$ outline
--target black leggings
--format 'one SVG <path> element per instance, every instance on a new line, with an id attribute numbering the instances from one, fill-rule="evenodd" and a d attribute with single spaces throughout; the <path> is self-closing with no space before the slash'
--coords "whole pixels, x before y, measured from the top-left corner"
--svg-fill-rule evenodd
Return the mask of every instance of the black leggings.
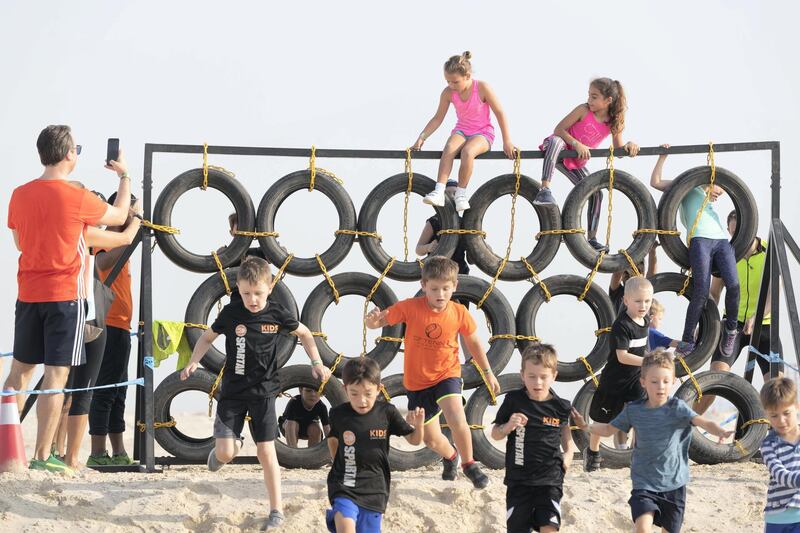
<path id="1" fill-rule="evenodd" d="M 105 348 L 107 334 L 104 330 L 93 342 L 85 344 L 86 358 L 86 363 L 83 365 L 71 367 L 68 382 L 68 388 L 82 388 L 91 387 L 96 384 L 98 375 L 102 361 Z M 79 391 L 71 394 L 71 405 L 69 411 L 69 416 L 88 415 L 93 394 L 93 391 Z"/>
<path id="2" fill-rule="evenodd" d="M 125 429 L 124 415 L 127 387 L 117 387 L 119 388 L 100 389 L 96 391 L 92 399 L 89 414 L 89 435 L 102 435 L 123 433 Z M 105 352 L 97 381 L 98 385 L 114 384 L 128 380 L 128 365 L 131 348 L 131 336 L 128 330 L 107 326 L 107 337 Z"/>

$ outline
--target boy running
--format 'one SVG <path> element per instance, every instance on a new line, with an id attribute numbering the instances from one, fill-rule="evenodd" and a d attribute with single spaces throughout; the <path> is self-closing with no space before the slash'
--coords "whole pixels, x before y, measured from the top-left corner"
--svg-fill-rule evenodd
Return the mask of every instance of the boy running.
<path id="1" fill-rule="evenodd" d="M 390 435 L 403 436 L 411 445 L 420 445 L 424 430 L 424 412 L 422 408 L 410 409 L 404 420 L 395 406 L 387 402 L 376 402 L 381 387 L 379 365 L 370 358 L 349 360 L 343 370 L 343 381 L 349 401 L 331 409 L 331 434 L 327 441 L 333 462 L 328 478 L 328 493 L 332 508 L 326 512 L 326 524 L 329 531 L 336 533 L 380 533 L 382 518 L 389 498 L 390 482 L 390 470 L 388 458 Z"/>
<path id="2" fill-rule="evenodd" d="M 450 300 L 458 283 L 458 265 L 449 258 L 435 256 L 426 260 L 422 269 L 422 296 L 403 300 L 382 311 L 376 308 L 367 315 L 366 326 L 372 330 L 402 322 L 406 324 L 405 338 L 404 379 L 409 409 L 421 407 L 425 410 L 425 445 L 443 457 L 442 480 L 456 480 L 459 454 L 463 471 L 477 489 L 485 488 L 490 481 L 473 459 L 471 436 L 463 408 L 461 370 L 458 354 L 458 334 L 463 335 L 466 345 L 476 362 L 482 369 L 495 393 L 499 393 L 500 388 L 476 333 L 475 321 L 464 306 Z M 455 449 L 441 431 L 439 416 L 443 413 L 456 444 Z"/>
<path id="3" fill-rule="evenodd" d="M 509 533 L 530 533 L 531 529 L 544 533 L 551 533 L 559 530 L 561 521 L 560 504 L 563 493 L 563 478 L 572 461 L 574 447 L 569 426 L 570 402 L 557 396 L 551 387 L 556 378 L 558 358 L 554 346 L 547 344 L 535 344 L 527 347 L 522 355 L 521 376 L 525 387 L 508 393 L 497 413 L 491 435 L 494 440 L 506 439 L 506 472 L 504 481 L 506 485 L 507 529 Z"/>
<path id="4" fill-rule="evenodd" d="M 686 487 L 689 481 L 688 452 L 691 439 L 692 426 L 698 426 L 713 435 L 722 438 L 729 437 L 734 432 L 725 430 L 716 423 L 696 414 L 682 399 L 670 398 L 670 392 L 675 382 L 675 371 L 674 362 L 670 354 L 662 349 L 658 349 L 642 359 L 640 383 L 646 391 L 646 398 L 630 402 L 609 424 L 599 423 L 588 425 L 579 413 L 573 409 L 573 416 L 578 427 L 593 436 L 608 437 L 619 431 L 627 432 L 635 428 L 636 437 L 631 466 L 632 493 L 629 502 L 636 533 L 652 532 L 653 525 L 662 527 L 662 532 L 680 533 L 685 509 Z"/>
<path id="5" fill-rule="evenodd" d="M 242 262 L 237 275 L 237 286 L 240 298 L 233 298 L 222 310 L 215 321 L 196 343 L 190 361 L 181 373 L 181 379 L 187 379 L 197 368 L 199 362 L 214 340 L 221 334 L 226 335 L 226 360 L 214 428 L 215 445 L 208 457 L 208 469 L 215 472 L 234 458 L 241 448 L 243 440 L 241 436 L 246 414 L 251 417 L 253 436 L 256 441 L 258 459 L 262 466 L 270 505 L 270 512 L 265 525 L 266 529 L 278 528 L 283 522 L 279 468 L 274 443 L 278 433 L 278 426 L 275 411 L 275 399 L 280 390 L 275 353 L 276 336 L 283 331 L 296 334 L 311 360 L 313 377 L 322 380 L 328 379 L 331 373 L 322 363 L 310 331 L 277 302 L 269 299 L 272 276 L 267 262 L 257 257 L 248 257 Z"/>

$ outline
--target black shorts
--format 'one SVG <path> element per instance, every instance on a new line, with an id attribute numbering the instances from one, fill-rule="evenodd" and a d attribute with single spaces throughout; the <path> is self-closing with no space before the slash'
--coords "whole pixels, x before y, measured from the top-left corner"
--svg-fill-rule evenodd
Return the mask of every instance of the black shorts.
<path id="1" fill-rule="evenodd" d="M 560 502 L 563 494 L 561 486 L 535 486 L 515 485 L 507 487 L 506 495 L 507 519 L 507 532 L 512 533 L 530 533 L 531 529 L 538 531 L 544 526 L 548 526 L 560 529 L 561 516 L 560 511 Z"/>
<path id="2" fill-rule="evenodd" d="M 15 330 L 13 348 L 14 358 L 23 363 L 30 364 L 44 364 L 50 366 L 79 366 L 86 362 L 83 339 L 85 312 L 82 300 L 61 301 L 63 302 L 42 302 L 30 303 L 17 300 L 15 314 Z"/>
<path id="3" fill-rule="evenodd" d="M 407 405 L 409 411 L 421 406 L 425 411 L 425 424 L 429 423 L 432 419 L 438 418 L 442 411 L 438 404 L 441 399 L 452 396 L 457 396 L 462 397 L 463 381 L 461 378 L 452 377 L 444 380 L 428 388 L 417 391 L 407 391 Z"/>
<path id="4" fill-rule="evenodd" d="M 298 439 L 303 440 L 308 440 L 308 429 L 313 423 L 319 427 L 320 421 L 319 419 L 310 420 L 294 421 L 299 424 L 298 435 Z M 281 415 L 278 419 L 278 427 L 281 435 L 286 436 L 284 427 L 284 423 L 290 420 Z"/>
<path id="5" fill-rule="evenodd" d="M 634 522 L 642 515 L 649 512 L 654 512 L 654 525 L 659 526 L 671 533 L 679 533 L 682 525 L 685 510 L 686 488 L 684 486 L 674 490 L 665 492 L 657 492 L 640 489 L 631 490 L 631 496 L 628 502 L 631 508 L 631 515 Z"/>
<path id="6" fill-rule="evenodd" d="M 717 343 L 711 361 L 715 362 L 719 361 L 727 364 L 732 367 L 743 349 L 747 350 L 744 352 L 746 357 L 749 352 L 747 349 L 751 341 L 751 335 L 742 334 L 744 322 L 737 322 L 737 335 L 733 352 L 731 357 L 727 357 L 722 354 L 719 347 L 719 343 Z M 782 345 L 779 340 L 777 348 L 770 349 L 770 326 L 762 324 L 759 336 L 755 346 L 758 351 L 765 355 L 769 355 L 770 351 L 777 353 L 783 354 Z M 761 371 L 762 375 L 770 373 L 770 362 L 756 354 L 755 360 Z M 781 363 L 779 366 L 779 371 L 783 372 L 785 366 Z"/>
<path id="7" fill-rule="evenodd" d="M 267 397 L 262 399 L 247 400 L 227 399 L 223 398 L 218 402 L 216 418 L 214 424 L 214 438 L 240 438 L 244 424 L 246 414 L 251 417 L 250 426 L 253 437 L 256 442 L 274 441 L 279 433 L 275 411 L 275 397 Z"/>
<path id="8" fill-rule="evenodd" d="M 590 407 L 589 415 L 593 421 L 601 423 L 609 423 L 621 413 L 626 403 L 644 398 L 646 393 L 637 379 L 624 387 L 620 388 L 609 386 L 602 386 L 598 388 L 593 397 Z"/>

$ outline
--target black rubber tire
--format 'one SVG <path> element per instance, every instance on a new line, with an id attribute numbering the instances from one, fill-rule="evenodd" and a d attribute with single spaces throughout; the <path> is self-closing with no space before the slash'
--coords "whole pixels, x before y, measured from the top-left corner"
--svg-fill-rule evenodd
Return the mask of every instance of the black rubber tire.
<path id="1" fill-rule="evenodd" d="M 704 394 L 711 394 L 722 397 L 732 403 L 744 421 L 759 419 L 766 416 L 762 408 L 758 392 L 751 384 L 741 377 L 733 373 L 708 371 L 694 375 Z M 755 423 L 744 429 L 739 442 L 747 452 L 744 456 L 738 447 L 730 444 L 718 444 L 703 436 L 695 426 L 692 430 L 692 438 L 689 450 L 689 458 L 699 464 L 714 464 L 747 460 L 757 452 L 769 429 L 769 424 Z M 675 397 L 683 399 L 691 408 L 697 398 L 697 392 L 691 380 L 686 380 L 675 393 Z"/>
<path id="2" fill-rule="evenodd" d="M 626 468 L 630 466 L 632 455 L 632 449 L 624 450 L 618 450 L 607 446 L 601 442 L 600 450 L 603 461 L 603 467 L 610 468 Z M 589 411 L 593 396 L 596 391 L 596 387 L 593 380 L 589 379 L 578 392 L 572 401 L 572 405 L 584 418 L 587 422 L 590 420 Z M 584 456 L 589 444 L 589 437 L 587 433 L 581 430 L 576 429 L 572 429 L 572 438 L 578 448 Z"/>
<path id="3" fill-rule="evenodd" d="M 517 310 L 516 321 L 516 329 L 521 336 L 536 336 L 535 320 L 540 307 L 547 302 L 542 286 L 537 283 L 525 294 Z M 593 282 L 583 301 L 589 306 L 597 320 L 598 329 L 610 327 L 616 318 L 613 308 L 607 293 Z M 577 297 L 582 293 L 587 279 L 574 275 L 556 275 L 542 280 L 552 296 L 563 295 L 573 295 Z M 609 334 L 600 334 L 597 338 L 595 345 L 586 357 L 596 375 L 607 361 L 609 353 Z M 579 360 L 570 362 L 558 361 L 557 381 L 575 381 L 589 377 L 588 368 Z M 519 340 L 518 344 L 521 352 L 533 341 Z"/>
<path id="4" fill-rule="evenodd" d="M 695 349 L 683 359 L 693 372 L 701 368 L 711 357 L 719 341 L 721 333 L 721 323 L 718 309 L 713 300 L 707 299 L 701 315 L 699 325 L 699 334 Z M 671 292 L 678 293 L 683 286 L 686 277 L 678 273 L 659 273 L 649 279 L 653 285 L 654 293 L 665 292 Z M 676 361 L 675 369 L 677 377 L 682 377 L 687 374 L 682 365 Z M 685 299 L 690 300 L 692 288 L 692 279 L 684 293 Z"/>
<path id="5" fill-rule="evenodd" d="M 275 445 L 279 464 L 285 468 L 295 468 L 316 469 L 330 463 L 330 453 L 325 439 L 311 448 L 292 448 L 279 439 L 275 439 Z M 280 369 L 278 373 L 282 393 L 290 389 L 301 386 L 319 389 L 320 381 L 312 376 L 310 365 L 294 365 Z M 348 400 L 342 384 L 337 378 L 331 377 L 324 387 L 322 395 L 332 408 Z"/>
<path id="6" fill-rule="evenodd" d="M 508 334 L 512 335 L 516 334 L 513 309 L 503 294 L 495 286 L 481 308 L 489 320 L 492 335 Z M 457 288 L 452 296 L 453 300 L 467 301 L 477 305 L 489 286 L 488 282 L 482 279 L 467 275 L 459 275 Z M 486 354 L 494 375 L 499 375 L 504 370 L 513 354 L 516 342 L 511 339 L 497 339 L 490 344 Z M 460 367 L 465 390 L 478 387 L 484 383 L 476 368 L 469 360 Z M 423 294 L 418 291 L 417 296 Z"/>
<path id="7" fill-rule="evenodd" d="M 392 446 L 390 440 L 389 453 L 389 461 L 391 469 L 400 471 L 418 468 L 430 465 L 441 461 L 441 457 L 436 453 L 426 447 L 413 451 L 405 451 Z M 387 392 L 392 399 L 399 396 L 406 396 L 408 392 L 403 385 L 403 376 L 400 374 L 395 374 L 382 379 L 382 383 Z M 383 394 L 379 394 L 378 401 L 385 401 Z M 449 433 L 445 428 L 442 433 L 446 432 L 449 438 Z"/>
<path id="8" fill-rule="evenodd" d="M 505 452 L 499 449 L 490 441 L 491 421 L 485 421 L 484 417 L 486 410 L 490 404 L 491 398 L 488 390 L 484 385 L 474 390 L 467 403 L 465 410 L 468 425 L 482 425 L 487 424 L 485 429 L 471 429 L 474 459 L 493 469 L 505 469 Z M 497 396 L 498 407 L 502 402 L 500 396 L 514 390 L 524 387 L 521 376 L 517 373 L 498 376 L 498 381 L 502 389 Z"/>
<path id="9" fill-rule="evenodd" d="M 275 218 L 282 203 L 292 194 L 301 190 L 308 190 L 310 179 L 310 171 L 306 169 L 288 174 L 280 179 L 267 190 L 259 205 L 256 218 L 258 231 L 276 231 Z M 314 190 L 320 192 L 329 198 L 336 209 L 339 220 L 338 230 L 348 230 L 352 231 L 356 229 L 356 214 L 352 200 L 343 186 L 323 172 L 316 173 Z M 355 236 L 348 234 L 336 234 L 333 242 L 325 251 L 319 254 L 321 259 L 327 270 L 331 270 L 346 258 L 354 242 Z M 268 261 L 277 266 L 282 265 L 290 253 L 279 242 L 277 237 L 258 237 L 259 244 Z M 301 276 L 312 276 L 321 275 L 322 271 L 315 257 L 303 258 L 295 256 L 286 267 L 285 271 L 291 274 Z"/>
<path id="10" fill-rule="evenodd" d="M 322 331 L 322 319 L 328 307 L 335 302 L 334 294 L 327 280 L 322 280 L 311 292 L 307 298 L 302 309 L 301 320 L 311 331 Z M 331 276 L 341 298 L 347 295 L 355 295 L 367 297 L 377 278 L 368 274 L 357 272 L 353 273 L 342 273 Z M 376 361 L 382 370 L 388 365 L 399 351 L 401 343 L 392 341 L 383 341 L 374 346 L 366 355 Z M 384 281 L 380 285 L 373 296 L 371 301 L 373 305 L 383 310 L 397 302 L 397 296 Z M 315 337 L 315 341 L 322 360 L 326 366 L 331 367 L 337 358 L 339 353 L 330 346 L 324 337 Z M 404 334 L 404 324 L 383 327 L 380 336 L 402 338 Z M 351 359 L 359 359 L 358 355 L 354 357 L 344 357 L 334 370 L 334 374 L 339 377 L 346 362 Z M 360 336 L 361 330 L 356 333 Z"/>
<path id="11" fill-rule="evenodd" d="M 647 187 L 638 179 L 623 170 L 614 170 L 614 191 L 625 195 L 635 206 L 637 217 L 637 228 L 656 228 L 656 205 Z M 588 200 L 594 193 L 608 189 L 609 171 L 605 169 L 591 174 L 572 189 L 566 198 L 562 212 L 562 225 L 564 229 L 574 229 L 583 227 L 581 219 L 581 211 Z M 588 243 L 586 234 L 565 234 L 564 240 L 572 256 L 584 266 L 590 269 L 594 268 L 600 253 Z M 651 233 L 637 234 L 626 250 L 637 264 L 644 259 L 656 240 L 656 235 Z M 609 253 L 604 258 L 599 268 L 600 272 L 611 273 L 623 270 L 630 265 L 624 255 L 619 253 Z"/>
<path id="12" fill-rule="evenodd" d="M 491 179 L 476 190 L 469 200 L 471 208 L 464 213 L 463 226 L 468 229 L 482 230 L 484 217 L 489 206 L 503 195 L 513 195 L 516 179 L 515 174 L 506 174 Z M 536 211 L 541 231 L 561 229 L 561 216 L 557 206 L 534 205 L 534 200 L 541 187 L 540 183 L 527 176 L 522 175 L 520 181 L 518 200 L 525 199 Z M 494 276 L 504 257 L 499 256 L 488 246 L 484 237 L 472 234 L 463 236 L 469 253 L 477 267 L 489 276 Z M 534 247 L 526 259 L 537 272 L 544 270 L 551 262 L 557 253 L 561 240 L 561 235 L 546 235 L 534 243 Z M 517 281 L 530 278 L 531 274 L 521 260 L 509 260 L 499 278 L 506 281 Z M 527 239 L 531 235 L 523 234 Z"/>
<path id="13" fill-rule="evenodd" d="M 378 219 L 381 210 L 392 196 L 404 194 L 407 189 L 408 177 L 406 173 L 394 175 L 384 180 L 370 191 L 361 207 L 358 218 L 358 231 L 376 232 Z M 360 237 L 359 242 L 363 254 L 372 267 L 382 273 L 392 257 L 384 249 L 379 239 L 368 237 Z M 417 260 L 404 261 L 396 259 L 387 276 L 391 279 L 402 281 L 415 281 L 421 279 L 421 266 Z M 444 207 L 434 207 L 442 222 L 442 229 L 459 229 L 459 220 L 452 201 L 448 197 Z M 458 244 L 459 234 L 446 234 L 439 237 L 437 245 L 431 255 L 452 256 Z M 424 196 L 434 189 L 435 182 L 426 176 L 415 173 L 412 180 L 412 193 Z"/>
<path id="14" fill-rule="evenodd" d="M 758 226 L 758 207 L 750 190 L 742 179 L 724 168 L 716 167 L 715 183 L 724 189 L 729 195 L 737 213 L 737 228 L 731 242 L 737 262 L 745 256 L 756 234 Z M 674 179 L 671 186 L 662 196 L 658 205 L 658 229 L 675 230 L 678 211 L 681 202 L 690 189 L 710 183 L 710 167 L 702 166 L 687 170 Z M 679 236 L 660 235 L 660 242 L 665 252 L 675 263 L 683 268 L 689 268 L 689 253 L 685 242 L 688 230 L 684 229 Z"/>
<path id="15" fill-rule="evenodd" d="M 171 403 L 176 396 L 186 391 L 200 391 L 206 394 L 210 391 L 216 378 L 215 374 L 203 368 L 198 368 L 186 381 L 180 381 L 180 371 L 174 372 L 161 381 L 154 392 L 154 422 L 168 422 L 171 418 Z M 177 425 L 173 427 L 165 427 L 155 430 L 154 438 L 163 449 L 177 458 L 195 461 L 205 461 L 214 445 L 214 437 L 200 438 L 190 437 L 179 430 L 180 420 L 176 420 Z M 209 419 L 209 431 L 213 425 L 213 419 Z M 203 402 L 202 408 L 206 409 L 207 403 Z M 220 397 L 218 391 L 214 398 Z"/>
<path id="16" fill-rule="evenodd" d="M 231 176 L 217 169 L 208 168 L 208 186 L 224 194 L 232 203 L 238 218 L 238 228 L 243 231 L 253 231 L 255 226 L 255 212 L 252 200 L 248 192 L 240 182 Z M 172 212 L 179 197 L 189 190 L 201 187 L 203 179 L 203 169 L 192 169 L 181 174 L 169 182 L 158 197 L 153 210 L 153 222 L 159 225 L 172 226 Z M 155 237 L 161 251 L 175 264 L 185 269 L 195 272 L 215 272 L 218 268 L 212 254 L 200 255 L 190 252 L 179 243 L 176 235 L 155 231 Z M 254 238 L 245 236 L 234 236 L 231 241 L 217 256 L 224 267 L 237 264 L 248 249 Z M 213 245 L 209 244 L 209 249 L 216 250 L 220 248 L 220 243 Z"/>
<path id="17" fill-rule="evenodd" d="M 184 320 L 188 323 L 212 325 L 208 321 L 211 310 L 219 300 L 226 295 L 224 284 L 219 274 L 213 274 L 202 283 L 193 294 L 187 306 Z M 269 299 L 278 302 L 289 311 L 293 318 L 299 317 L 297 304 L 292 294 L 283 281 L 279 281 L 273 288 Z M 297 341 L 294 336 L 281 332 L 276 344 L 276 355 L 278 368 L 284 366 L 293 354 Z M 225 362 L 225 354 L 212 345 L 202 359 L 201 364 L 206 368 L 218 374 Z M 203 333 L 203 329 L 188 327 L 186 331 L 187 339 L 192 350 Z M 238 267 L 225 269 L 225 273 L 231 288 L 235 291 Z"/>

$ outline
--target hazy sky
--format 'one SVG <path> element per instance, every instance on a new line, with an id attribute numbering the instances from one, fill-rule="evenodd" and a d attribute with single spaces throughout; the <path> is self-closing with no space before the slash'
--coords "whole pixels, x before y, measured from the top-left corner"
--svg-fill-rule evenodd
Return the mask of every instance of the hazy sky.
<path id="1" fill-rule="evenodd" d="M 145 142 L 254 146 L 401 149 L 411 144 L 435 110 L 443 86 L 442 65 L 449 55 L 472 50 L 475 77 L 492 84 L 508 116 L 513 141 L 524 149 L 534 149 L 566 113 L 584 100 L 591 78 L 604 75 L 621 80 L 630 101 L 624 138 L 645 145 L 776 140 L 782 142 L 783 218 L 790 230 L 800 234 L 800 218 L 796 209 L 800 165 L 793 151 L 800 141 L 798 102 L 800 79 L 795 51 L 800 48 L 796 25 L 798 6 L 792 2 L 576 2 L 418 2 L 287 2 L 3 2 L 0 6 L 0 153 L 6 185 L 0 190 L 0 214 L 5 222 L 12 188 L 41 175 L 34 140 L 45 124 L 69 123 L 83 149 L 74 177 L 109 194 L 117 184 L 116 176 L 102 168 L 107 137 L 120 137 L 139 196 Z M 288 199 L 277 218 L 282 241 L 299 255 L 310 256 L 330 245 L 336 225 L 334 208 L 319 195 L 300 192 Z M 194 191 L 179 202 L 172 221 L 182 230 L 181 243 L 204 254 L 227 242 L 227 216 L 232 208 L 219 193 Z M 594 325 L 586 306 L 564 296 L 543 308 L 537 327 L 541 335 L 557 345 L 565 361 L 588 351 Z M 183 272 L 156 250 L 154 257 L 154 317 L 182 321 L 191 293 L 208 275 Z M 286 173 L 307 167 L 306 159 L 212 157 L 210 162 L 230 168 L 251 192 L 256 207 L 269 186 Z M 402 161 L 359 161 L 339 159 L 318 161 L 344 179 L 357 211 L 369 190 L 386 177 L 404 170 Z M 769 153 L 719 154 L 716 161 L 748 182 L 760 206 L 760 234 L 766 236 L 769 214 Z M 2 240 L 0 328 L 0 351 L 11 351 L 17 253 L 8 230 Z M 324 326 L 337 348 L 355 356 L 360 348 L 360 299 L 351 297 L 327 314 Z M 201 157 L 158 155 L 154 162 L 154 198 L 174 176 L 201 165 Z M 402 202 L 399 195 L 383 209 L 380 230 L 392 254 L 402 254 L 401 225 Z M 484 223 L 492 247 L 503 251 L 508 234 L 508 199 L 491 208 Z M 521 203 L 512 258 L 527 254 L 539 225 L 530 206 Z M 624 247 L 635 224 L 633 204 L 617 195 L 612 248 Z M 493 176 L 512 171 L 511 162 L 477 162 L 470 192 Z M 556 259 L 542 274 L 588 273 L 562 246 Z M 667 295 L 666 333 L 679 337 L 685 304 Z M 410 241 L 414 243 L 430 210 L 415 196 L 411 202 Z M 654 157 L 617 161 L 617 165 L 647 183 Z M 357 271 L 374 273 L 356 246 L 334 273 Z M 669 177 L 706 161 L 704 155 L 672 157 L 665 168 Z M 322 278 L 287 278 L 299 306 Z M 453 111 L 424 147 L 439 151 L 455 121 Z M 515 310 L 529 283 L 498 283 Z M 399 298 L 414 295 L 416 284 L 388 281 Z M 569 181 L 556 175 L 553 189 L 561 205 L 569 190 Z M 435 177 L 436 161 L 415 162 L 414 171 Z M 540 178 L 541 161 L 522 161 L 522 172 Z M 661 271 L 676 271 L 676 267 L 661 253 Z M 575 385 L 557 384 L 557 390 L 570 398 Z M 718 205 L 722 217 L 732 208 L 728 199 Z M 600 170 L 605 162 L 593 159 L 588 168 Z M 399 356 L 386 374 L 400 371 Z M 608 275 L 599 275 L 596 282 L 607 288 Z M 505 372 L 517 371 L 517 358 Z M 306 360 L 301 349 L 293 361 Z"/>

